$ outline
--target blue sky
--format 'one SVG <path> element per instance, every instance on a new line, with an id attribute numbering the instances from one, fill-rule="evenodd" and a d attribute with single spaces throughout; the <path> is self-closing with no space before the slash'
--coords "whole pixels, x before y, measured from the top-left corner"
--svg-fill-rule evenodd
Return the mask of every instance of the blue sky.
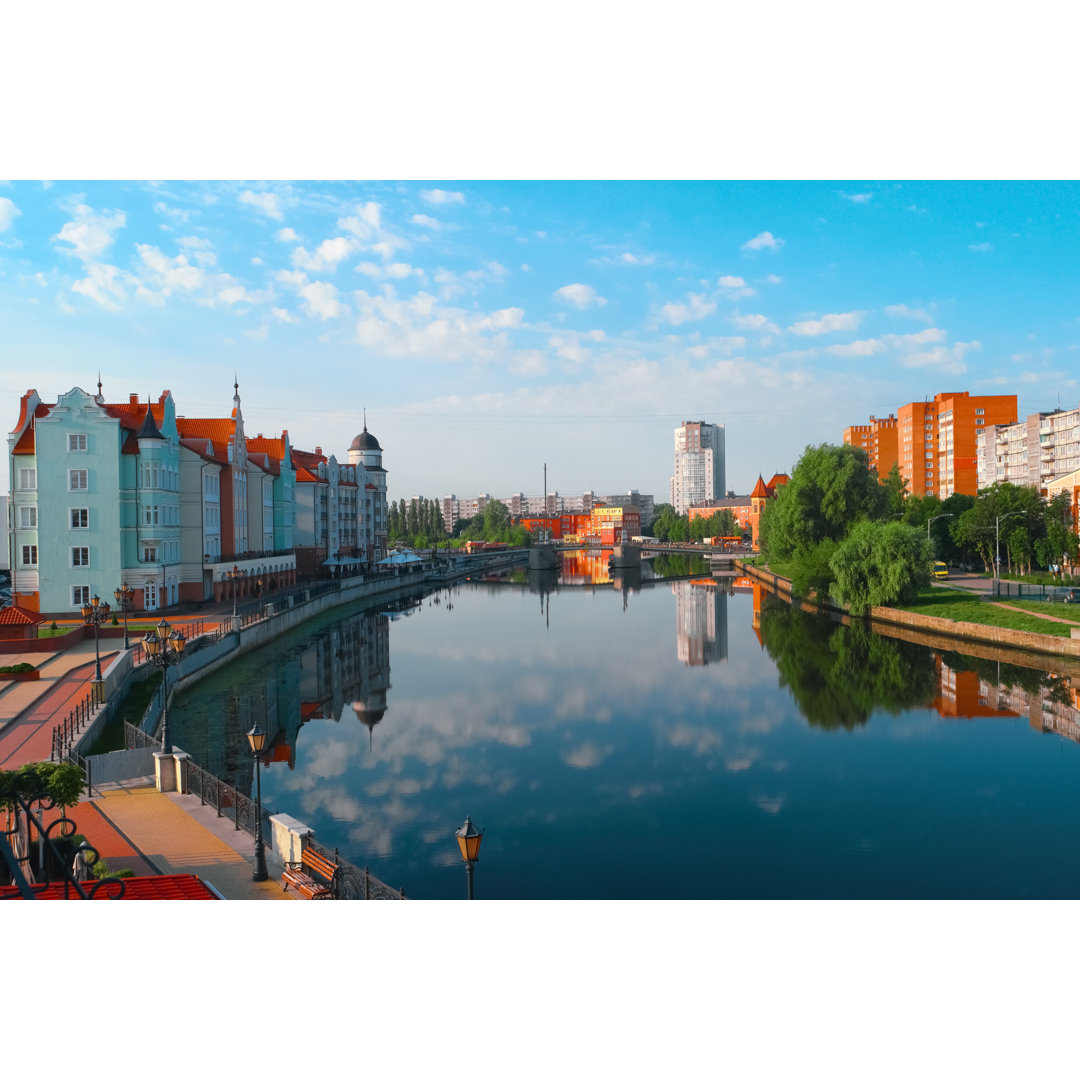
<path id="1" fill-rule="evenodd" d="M 151 183 L 16 182 L 0 186 L 0 343 L 3 397 L 11 428 L 20 394 L 34 386 L 47 401 L 76 385 L 92 390 L 99 372 L 110 401 L 172 389 L 181 415 L 227 415 L 237 374 L 249 433 L 288 430 L 295 445 L 343 454 L 363 422 L 382 441 L 393 496 L 541 491 L 546 461 L 549 490 L 619 492 L 633 487 L 666 500 L 674 427 L 685 418 L 727 425 L 728 486 L 745 494 L 759 474 L 790 468 L 807 444 L 841 440 L 844 427 L 938 392 L 1017 393 L 1021 413 L 1080 404 L 1077 371 L 1080 316 L 1076 185 L 1067 183 L 665 182 Z"/>

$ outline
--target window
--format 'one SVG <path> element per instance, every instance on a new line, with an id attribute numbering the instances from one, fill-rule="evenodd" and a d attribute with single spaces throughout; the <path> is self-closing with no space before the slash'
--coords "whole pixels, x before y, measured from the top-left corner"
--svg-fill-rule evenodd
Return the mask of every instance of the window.
<path id="1" fill-rule="evenodd" d="M 69 471 L 69 491 L 83 491 L 88 490 L 88 472 L 84 469 L 73 469 Z"/>
<path id="2" fill-rule="evenodd" d="M 37 506 L 20 506 L 19 527 L 25 529 L 37 528 Z"/>
<path id="3" fill-rule="evenodd" d="M 90 604 L 90 587 L 87 585 L 76 585 L 72 587 L 72 606 L 79 608 Z"/>
<path id="4" fill-rule="evenodd" d="M 38 562 L 38 550 L 37 545 L 22 545 L 21 550 L 21 565 L 26 566 L 36 566 Z"/>
<path id="5" fill-rule="evenodd" d="M 85 452 L 87 449 L 87 437 L 85 433 L 68 434 L 68 448 L 69 452 Z"/>
<path id="6" fill-rule="evenodd" d="M 70 512 L 71 529 L 88 529 L 88 508 L 72 508 Z"/>
<path id="7" fill-rule="evenodd" d="M 976 418 L 975 423 L 977 425 L 983 425 L 984 423 L 984 419 L 980 417 L 981 418 Z"/>
<path id="8" fill-rule="evenodd" d="M 975 416 L 982 416 L 985 412 L 985 408 L 975 408 Z"/>
<path id="9" fill-rule="evenodd" d="M 36 468 L 20 467 L 18 471 L 18 485 L 20 490 L 32 490 L 36 488 Z"/>
<path id="10" fill-rule="evenodd" d="M 146 546 L 143 550 L 143 563 L 155 563 L 157 560 L 157 550 L 156 546 Z"/>
<path id="11" fill-rule="evenodd" d="M 74 567 L 85 566 L 89 566 L 89 549 L 86 547 L 73 547 L 71 550 L 71 565 Z"/>
<path id="12" fill-rule="evenodd" d="M 149 525 L 154 525 L 158 524 L 158 505 L 144 505 L 144 524 Z"/>

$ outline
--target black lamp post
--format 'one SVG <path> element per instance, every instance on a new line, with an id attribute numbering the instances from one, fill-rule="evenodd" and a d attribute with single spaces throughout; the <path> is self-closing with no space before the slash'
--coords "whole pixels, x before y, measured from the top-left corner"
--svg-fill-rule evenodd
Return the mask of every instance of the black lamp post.
<path id="1" fill-rule="evenodd" d="M 454 834 L 458 841 L 463 861 L 466 865 L 468 885 L 467 899 L 474 900 L 473 875 L 474 864 L 478 859 L 478 854 L 484 830 L 477 830 L 470 817 L 467 815 L 466 821 Z"/>
<path id="2" fill-rule="evenodd" d="M 261 775 L 259 769 L 259 756 L 265 747 L 266 735 L 256 723 L 247 734 L 253 759 L 257 785 L 255 858 L 255 867 L 253 874 L 253 881 L 264 881 L 268 878 L 262 829 L 261 784 Z"/>
<path id="3" fill-rule="evenodd" d="M 172 752 L 172 746 L 168 736 L 167 703 L 167 677 L 168 667 L 181 661 L 186 640 L 178 630 L 173 630 L 163 617 L 155 631 L 148 631 L 142 641 L 149 660 L 162 671 L 163 715 L 161 752 L 167 754 Z"/>
<path id="4" fill-rule="evenodd" d="M 226 571 L 222 573 L 222 579 L 232 582 L 233 604 L 233 610 L 232 614 L 234 621 L 237 613 L 236 605 L 238 581 L 244 575 L 235 564 L 231 571 Z"/>
<path id="5" fill-rule="evenodd" d="M 127 614 L 132 605 L 134 590 L 126 584 L 121 584 L 118 588 L 114 590 L 114 597 L 118 607 L 124 612 L 124 650 L 130 649 Z"/>
<path id="6" fill-rule="evenodd" d="M 99 626 L 110 617 L 111 609 L 109 603 L 102 603 L 99 596 L 95 594 L 88 604 L 83 605 L 81 612 L 85 624 L 94 626 L 94 631 L 96 662 L 96 674 L 95 678 L 99 688 L 99 693 L 103 682 L 103 678 L 100 660 L 99 637 Z"/>

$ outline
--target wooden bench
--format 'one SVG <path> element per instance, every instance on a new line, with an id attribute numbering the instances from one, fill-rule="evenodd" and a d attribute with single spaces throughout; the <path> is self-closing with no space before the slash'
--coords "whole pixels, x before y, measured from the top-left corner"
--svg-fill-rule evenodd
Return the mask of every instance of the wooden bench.
<path id="1" fill-rule="evenodd" d="M 299 893 L 310 899 L 335 899 L 339 869 L 337 865 L 311 848 L 304 848 L 300 862 L 287 862 L 282 877 L 285 892 L 291 883 Z"/>

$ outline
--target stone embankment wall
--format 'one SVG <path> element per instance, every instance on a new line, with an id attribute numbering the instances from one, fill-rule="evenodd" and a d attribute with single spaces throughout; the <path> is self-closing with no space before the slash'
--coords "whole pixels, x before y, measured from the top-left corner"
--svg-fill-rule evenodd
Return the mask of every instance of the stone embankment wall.
<path id="1" fill-rule="evenodd" d="M 1080 637 L 1067 638 L 972 623 L 960 622 L 884 607 L 875 607 L 870 610 L 870 621 L 920 631 L 940 637 L 976 642 L 996 647 L 1055 656 L 1080 659 Z M 772 587 L 790 601 L 792 596 L 790 582 L 767 570 L 740 563 L 740 570 L 750 577 Z M 817 607 L 829 613 L 847 616 L 847 612 L 834 604 L 810 605 L 804 601 L 800 604 L 805 608 Z"/>

